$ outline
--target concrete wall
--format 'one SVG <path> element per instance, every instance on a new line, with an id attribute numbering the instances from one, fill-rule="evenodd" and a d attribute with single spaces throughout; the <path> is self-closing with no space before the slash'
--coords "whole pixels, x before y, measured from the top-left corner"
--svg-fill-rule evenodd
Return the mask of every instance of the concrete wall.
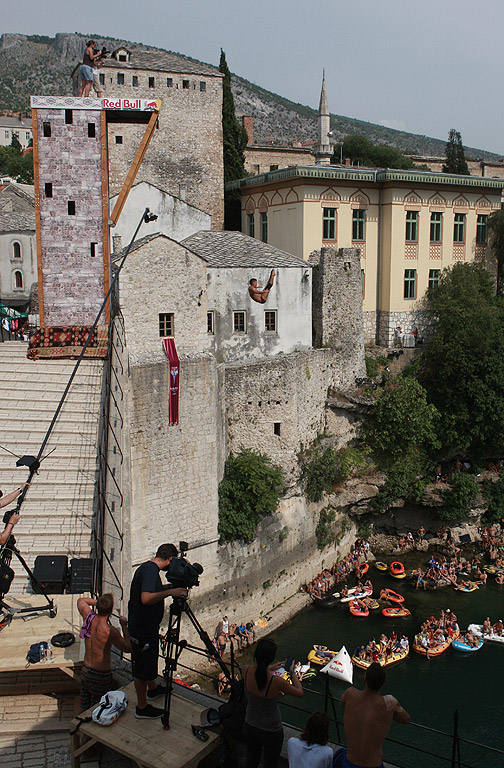
<path id="1" fill-rule="evenodd" d="M 39 186 L 35 193 L 40 199 L 42 274 L 45 325 L 79 325 L 92 324 L 104 297 L 105 285 L 103 246 L 102 173 L 101 156 L 101 133 L 100 110 L 72 109 L 73 124 L 65 124 L 65 108 L 37 108 L 37 114 Z M 43 123 L 51 123 L 51 137 L 43 137 Z M 75 215 L 68 215 L 68 200 L 75 201 Z M 88 137 L 88 123 L 95 124 L 95 138 Z M 52 183 L 52 197 L 45 197 L 45 183 Z M 96 244 L 94 258 L 91 254 L 92 241 Z"/>
<path id="2" fill-rule="evenodd" d="M 228 362 L 264 357 L 311 347 L 311 318 L 312 302 L 311 269 L 307 267 L 285 267 L 277 269 L 274 284 L 266 303 L 260 304 L 252 300 L 248 292 L 249 280 L 254 276 L 263 287 L 268 281 L 270 270 L 263 268 L 207 268 L 208 311 L 215 311 L 213 349 L 218 360 Z M 233 316 L 234 311 L 244 311 L 246 315 L 246 333 L 234 333 Z M 265 315 L 266 311 L 276 311 L 277 332 L 265 331 Z"/>
<path id="3" fill-rule="evenodd" d="M 18 300 L 22 299 L 28 302 L 30 295 L 30 289 L 32 284 L 37 281 L 37 262 L 35 237 L 34 232 L 21 231 L 17 232 L 0 233 L 0 301 L 7 303 L 12 299 Z M 23 288 L 16 288 L 15 277 L 15 271 L 21 271 L 23 279 Z M 20 246 L 21 258 L 14 257 L 14 243 L 18 243 Z"/>
<path id="4" fill-rule="evenodd" d="M 157 220 L 143 225 L 141 231 L 142 236 L 159 232 L 176 241 L 180 241 L 200 230 L 209 230 L 211 226 L 211 216 L 203 211 L 173 195 L 147 182 L 140 182 L 132 188 L 116 225 L 112 230 L 112 236 L 121 236 L 123 248 L 128 244 L 135 231 L 143 211 L 148 207 L 152 212 L 158 216 Z M 110 201 L 110 210 L 112 211 L 118 196 L 113 196 Z"/>
<path id="5" fill-rule="evenodd" d="M 280 168 L 296 165 L 309 165 L 315 163 L 315 155 L 313 151 L 307 149 L 292 147 L 282 147 L 266 146 L 262 147 L 249 144 L 245 149 L 244 153 L 245 157 L 245 169 L 252 174 L 265 173 L 270 171 L 271 167 L 275 165 Z"/>

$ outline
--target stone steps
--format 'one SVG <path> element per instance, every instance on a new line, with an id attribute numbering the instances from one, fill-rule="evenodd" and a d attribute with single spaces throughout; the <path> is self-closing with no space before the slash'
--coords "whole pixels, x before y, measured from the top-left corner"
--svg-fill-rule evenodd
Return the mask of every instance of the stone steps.
<path id="1" fill-rule="evenodd" d="M 92 552 L 92 528 L 96 489 L 97 448 L 103 362 L 83 359 L 44 452 L 49 454 L 34 477 L 21 509 L 21 518 L 15 529 L 17 544 L 28 565 L 32 566 L 37 555 L 64 554 L 70 557 L 89 557 Z M 26 358 L 27 345 L 19 342 L 0 343 L 0 445 L 18 455 L 37 455 L 53 416 L 75 364 L 75 360 L 30 360 Z M 28 478 L 28 469 L 15 467 L 16 457 L 0 449 L 0 487 L 5 494 L 17 487 Z M 10 591 L 15 595 L 30 588 L 20 563 L 14 557 L 13 566 L 17 574 Z M 15 509 L 15 502 L 8 509 Z"/>

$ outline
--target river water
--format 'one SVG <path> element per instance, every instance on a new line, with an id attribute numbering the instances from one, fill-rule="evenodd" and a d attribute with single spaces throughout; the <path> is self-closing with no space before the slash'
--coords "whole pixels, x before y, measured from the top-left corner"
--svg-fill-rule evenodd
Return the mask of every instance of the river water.
<path id="1" fill-rule="evenodd" d="M 476 653 L 459 653 L 450 648 L 441 656 L 430 660 L 411 651 L 407 659 L 387 669 L 387 679 L 382 692 L 394 694 L 410 714 L 414 723 L 451 733 L 453 728 L 454 709 L 459 711 L 459 736 L 504 750 L 504 732 L 502 727 L 504 668 L 504 644 L 488 642 Z M 392 629 L 409 637 L 411 643 L 422 622 L 430 615 L 437 615 L 442 608 L 455 611 L 461 629 L 466 629 L 469 623 L 481 623 L 488 614 L 493 622 L 504 618 L 504 587 L 496 585 L 494 578 L 489 576 L 487 585 L 472 593 L 457 592 L 451 587 L 437 591 L 416 590 L 404 581 L 397 580 L 371 566 L 368 576 L 372 578 L 375 596 L 385 586 L 402 593 L 412 616 L 401 619 L 390 619 L 383 617 L 380 610 L 372 611 L 367 619 L 352 616 L 344 603 L 327 610 L 309 606 L 271 636 L 279 645 L 278 659 L 291 655 L 304 661 L 314 643 L 326 645 L 330 650 L 339 650 L 344 644 L 351 655 L 357 646 L 384 632 L 388 635 Z M 451 740 L 416 727 L 393 724 L 390 737 L 451 758 Z M 451 763 L 414 752 L 410 749 L 386 742 L 385 758 L 407 768 L 441 768 Z M 500 768 L 504 767 L 504 755 L 461 744 L 462 765 Z M 324 706 L 319 694 L 325 691 L 325 674 L 303 682 L 306 693 L 301 706 L 311 711 Z M 298 705 L 298 700 L 287 697 L 282 705 L 284 721 L 296 725 L 302 725 L 307 716 L 286 704 Z M 414 552 L 401 558 L 407 570 L 425 563 L 430 555 Z M 331 677 L 330 690 L 334 697 L 341 697 L 348 685 Z M 354 667 L 354 686 L 363 687 L 364 672 Z M 338 716 L 342 720 L 342 711 L 336 702 Z M 332 736 L 336 739 L 336 731 L 333 725 Z M 355 582 L 350 576 L 349 587 Z"/>

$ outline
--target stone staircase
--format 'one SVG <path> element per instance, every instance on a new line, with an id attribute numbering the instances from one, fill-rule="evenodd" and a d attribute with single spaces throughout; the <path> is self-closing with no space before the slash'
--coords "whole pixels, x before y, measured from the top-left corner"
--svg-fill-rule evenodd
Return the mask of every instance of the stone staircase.
<path id="1" fill-rule="evenodd" d="M 64 554 L 71 557 L 89 557 L 91 553 L 92 520 L 95 501 L 98 431 L 103 361 L 83 359 L 43 454 L 55 449 L 42 464 L 38 474 L 34 477 L 22 506 L 21 518 L 15 529 L 15 536 L 21 553 L 31 568 L 37 554 Z M 18 455 L 29 454 L 36 456 L 73 368 L 76 360 L 30 360 L 26 358 L 27 343 L 10 341 L 0 344 L 0 445 Z M 28 479 L 28 469 L 15 467 L 16 458 L 0 448 L 0 487 L 5 495 Z M 16 577 L 10 590 L 14 594 L 31 590 L 21 565 L 13 558 Z"/>

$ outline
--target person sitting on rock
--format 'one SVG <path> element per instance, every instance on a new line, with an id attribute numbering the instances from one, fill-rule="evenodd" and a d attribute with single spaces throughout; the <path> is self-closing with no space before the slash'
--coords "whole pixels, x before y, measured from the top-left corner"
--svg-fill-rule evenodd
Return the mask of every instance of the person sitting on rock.
<path id="1" fill-rule="evenodd" d="M 250 297 L 255 301 L 261 304 L 266 303 L 270 291 L 273 286 L 275 274 L 275 270 L 272 268 L 268 282 L 263 290 L 262 286 L 258 286 L 256 278 L 252 278 L 249 282 L 249 287 L 248 289 Z"/>

